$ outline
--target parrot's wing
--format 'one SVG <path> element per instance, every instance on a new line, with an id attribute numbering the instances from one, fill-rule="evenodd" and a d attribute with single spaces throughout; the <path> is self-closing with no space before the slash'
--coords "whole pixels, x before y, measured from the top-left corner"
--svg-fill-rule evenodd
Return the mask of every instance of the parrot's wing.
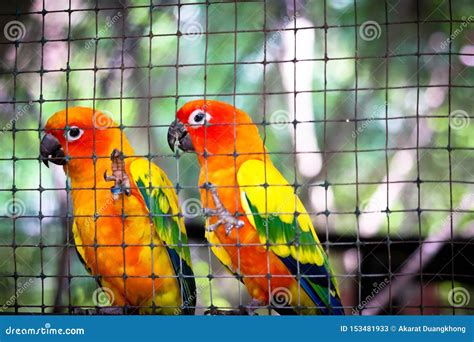
<path id="1" fill-rule="evenodd" d="M 239 169 L 237 177 L 241 195 L 242 206 L 250 222 L 256 229 L 262 244 L 271 244 L 270 249 L 278 256 L 293 275 L 300 276 L 301 289 L 304 290 L 323 314 L 344 314 L 340 300 L 336 282 L 334 278 L 325 253 L 319 241 L 310 218 L 294 189 L 271 163 L 258 160 L 250 160 L 243 163 Z"/>
<path id="2" fill-rule="evenodd" d="M 183 314 L 193 314 L 196 301 L 196 288 L 187 237 L 183 218 L 179 214 L 179 205 L 178 198 L 175 192 L 172 184 L 166 175 L 159 167 L 145 159 L 137 159 L 130 164 L 130 174 L 131 178 L 136 184 L 145 202 L 148 209 L 152 215 L 152 219 L 158 235 L 166 247 L 175 272 L 182 291 L 183 297 Z"/>

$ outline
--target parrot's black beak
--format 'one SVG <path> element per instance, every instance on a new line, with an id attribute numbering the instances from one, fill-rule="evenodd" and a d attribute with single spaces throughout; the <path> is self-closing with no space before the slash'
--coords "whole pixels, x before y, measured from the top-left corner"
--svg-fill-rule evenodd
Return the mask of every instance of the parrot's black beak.
<path id="1" fill-rule="evenodd" d="M 185 152 L 190 152 L 195 151 L 192 141 L 187 131 L 185 126 L 180 122 L 176 120 L 170 126 L 168 132 L 168 143 L 170 147 L 173 152 L 175 151 L 175 146 L 177 145 L 179 149 Z"/>
<path id="2" fill-rule="evenodd" d="M 43 138 L 41 142 L 40 148 L 40 152 L 43 163 L 49 168 L 48 162 L 50 161 L 55 164 L 60 165 L 66 165 L 66 160 L 64 151 L 58 139 L 50 134 L 46 134 Z"/>

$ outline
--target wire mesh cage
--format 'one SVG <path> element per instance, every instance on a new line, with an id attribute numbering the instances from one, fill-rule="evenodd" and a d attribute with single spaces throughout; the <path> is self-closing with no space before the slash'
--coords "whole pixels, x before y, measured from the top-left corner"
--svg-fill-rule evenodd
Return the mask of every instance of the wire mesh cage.
<path id="1" fill-rule="evenodd" d="M 0 129 L 0 225 L 0 313 L 45 314 L 115 313 L 253 313 L 261 315 L 284 313 L 335 313 L 317 299 L 334 297 L 332 281 L 338 283 L 340 299 L 336 309 L 352 315 L 401 314 L 472 314 L 473 281 L 474 136 L 472 132 L 474 73 L 474 6 L 470 0 L 383 0 L 262 0 L 254 1 L 104 0 L 16 1 L 1 3 L 0 72 Z M 264 209 L 255 211 L 236 203 L 238 213 L 229 208 L 220 229 L 224 229 L 229 216 L 245 222 L 245 230 L 262 216 L 258 248 L 264 251 L 261 258 L 246 255 L 248 246 L 238 230 L 220 233 L 221 240 L 212 240 L 209 226 L 219 218 L 207 211 L 213 192 L 208 182 L 210 174 L 211 143 L 228 144 L 224 136 L 216 140 L 211 135 L 198 164 L 195 154 L 169 149 L 169 130 L 180 108 L 195 99 L 219 100 L 248 113 L 253 123 L 237 121 L 240 111 L 231 110 L 231 164 L 228 184 L 213 184 L 222 196 L 222 189 L 236 187 L 238 159 L 252 153 L 275 167 L 287 183 L 269 185 L 268 165 L 264 169 Z M 63 148 L 69 180 L 60 167 L 45 168 L 42 146 L 52 114 L 64 110 L 65 122 L 60 133 L 67 140 Z M 320 250 L 330 264 L 321 279 L 310 280 L 302 254 L 305 244 L 299 216 L 308 217 L 320 241 Z M 128 163 L 139 158 L 148 164 L 142 178 L 155 180 L 151 165 L 158 165 L 171 183 L 139 185 Z M 134 196 L 143 195 L 140 210 L 127 209 L 129 198 L 121 187 L 99 185 L 103 170 L 97 165 L 107 165 L 109 180 L 129 182 Z M 289 231 L 297 231 L 295 240 L 271 240 L 269 227 L 273 218 L 289 221 Z M 71 121 L 79 107 L 89 108 L 99 126 L 80 128 Z M 174 192 L 179 196 L 179 211 L 152 212 L 150 202 L 162 193 L 172 209 Z M 99 148 L 107 132 L 118 132 L 118 154 L 115 159 Z M 78 157 L 70 151 L 77 137 L 91 133 L 93 150 Z M 239 144 L 237 132 L 251 131 L 254 124 L 266 148 L 250 149 L 251 133 Z M 134 217 L 149 223 L 133 222 L 130 234 L 143 234 L 151 241 L 144 245 L 126 240 L 126 222 Z M 153 257 L 161 258 L 160 249 L 170 252 L 165 261 L 156 260 L 158 268 L 170 261 L 175 267 L 174 274 L 156 275 Z M 85 187 L 70 174 L 73 159 L 92 179 Z M 184 218 L 185 230 L 176 229 L 178 243 L 169 242 L 167 217 L 177 224 Z M 293 202 L 291 212 L 269 210 L 271 200 Z M 244 260 L 265 266 L 259 276 L 245 274 Z M 156 282 L 178 284 L 176 304 L 166 296 L 176 295 L 175 290 L 154 289 Z M 92 227 L 91 243 L 82 242 L 79 221 Z M 111 216 L 107 208 L 117 205 L 121 208 L 115 224 L 99 224 Z M 112 229 L 112 245 L 98 243 L 97 232 Z M 238 263 L 230 265 L 222 251 L 238 254 Z M 306 302 L 317 286 L 322 286 L 308 312 Z M 296 250 L 289 265 L 287 254 L 278 255 L 285 248 Z M 151 285 L 154 299 L 138 297 Z M 271 272 L 292 264 L 295 272 Z M 242 201 L 240 193 L 230 189 L 235 203 Z M 165 240 L 153 236 L 162 224 Z M 192 272 L 186 268 L 186 249 L 192 262 Z M 212 122 L 207 112 L 204 101 L 202 120 Z M 109 250 L 106 261 L 97 257 L 101 250 Z M 255 288 L 257 282 L 283 284 Z M 312 237 L 308 249 L 319 245 Z M 284 221 L 273 233 L 279 235 L 283 226 Z M 267 300 L 255 301 L 258 293 Z"/>

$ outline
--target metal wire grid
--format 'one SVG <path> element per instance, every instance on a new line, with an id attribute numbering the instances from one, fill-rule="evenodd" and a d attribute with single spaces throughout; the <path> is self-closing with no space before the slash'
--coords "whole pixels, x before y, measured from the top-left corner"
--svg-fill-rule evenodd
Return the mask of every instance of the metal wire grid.
<path id="1" fill-rule="evenodd" d="M 238 2 L 234 2 L 234 31 L 209 32 L 209 19 L 212 15 L 212 4 L 229 3 L 225 1 L 211 1 L 191 3 L 181 3 L 138 5 L 123 3 L 116 7 L 100 7 L 98 0 L 92 8 L 72 9 L 70 0 L 68 10 L 46 11 L 43 0 L 43 10 L 38 12 L 0 13 L 0 17 L 14 15 L 18 20 L 24 16 L 37 14 L 42 15 L 42 40 L 6 42 L 0 44 L 15 44 L 15 64 L 13 70 L 1 70 L 0 74 L 13 75 L 13 96 L 11 101 L 0 101 L 4 105 L 11 105 L 15 113 L 18 106 L 34 103 L 39 103 L 39 124 L 37 129 L 17 128 L 14 122 L 12 128 L 3 131 L 11 134 L 13 141 L 12 157 L 0 159 L 0 161 L 13 163 L 13 187 L 1 191 L 11 192 L 14 199 L 18 191 L 37 191 L 41 194 L 45 191 L 72 191 L 69 187 L 44 188 L 41 184 L 42 175 L 40 167 L 40 187 L 36 189 L 17 189 L 15 179 L 16 165 L 18 161 L 38 160 L 38 158 L 24 158 L 15 156 L 16 133 L 27 131 L 37 132 L 39 138 L 43 131 L 41 124 L 50 113 L 43 113 L 44 102 L 65 102 L 67 107 L 70 100 L 91 100 L 95 109 L 97 100 L 120 100 L 120 124 L 122 129 L 146 129 L 148 134 L 147 142 L 149 153 L 140 156 L 152 160 L 166 156 L 150 153 L 152 143 L 150 129 L 164 126 L 151 124 L 151 99 L 175 98 L 176 110 L 180 100 L 197 97 L 211 98 L 221 96 L 231 96 L 235 105 L 237 96 L 263 96 L 263 121 L 255 123 L 262 127 L 264 139 L 268 128 L 271 124 L 266 108 L 266 96 L 294 94 L 293 109 L 297 114 L 297 95 L 308 93 L 322 93 L 324 98 L 323 119 L 316 119 L 305 122 L 289 120 L 288 124 L 294 125 L 295 131 L 298 124 L 309 123 L 323 125 L 323 149 L 321 153 L 325 162 L 334 154 L 348 153 L 355 156 L 355 182 L 328 182 L 328 168 L 324 168 L 324 182 L 304 184 L 297 178 L 296 158 L 297 152 L 268 152 L 274 156 L 289 155 L 294 158 L 293 169 L 294 179 L 289 181 L 297 190 L 303 186 L 324 188 L 326 208 L 323 212 L 310 211 L 310 215 L 325 217 L 325 238 L 319 233 L 327 253 L 331 255 L 331 249 L 349 245 L 356 248 L 358 259 L 357 281 L 360 285 L 365 278 L 387 277 L 390 281 L 400 273 L 391 268 L 391 247 L 395 243 L 390 236 L 390 214 L 413 212 L 418 216 L 418 241 L 403 241 L 423 245 L 421 222 L 423 212 L 438 212 L 443 210 L 438 209 L 422 208 L 420 188 L 423 183 L 449 183 L 450 209 L 445 211 L 450 217 L 451 237 L 445 242 L 450 245 L 451 257 L 455 259 L 456 243 L 453 233 L 453 214 L 456 210 L 453 205 L 453 184 L 472 184 L 472 181 L 452 179 L 452 151 L 473 151 L 472 147 L 456 147 L 451 145 L 451 126 L 448 127 L 448 147 L 432 147 L 420 146 L 420 113 L 419 108 L 420 90 L 425 88 L 448 87 L 448 113 L 452 113 L 451 90 L 457 88 L 469 90 L 473 86 L 452 84 L 452 68 L 449 68 L 448 84 L 434 85 L 420 83 L 420 72 L 416 72 L 416 85 L 389 86 L 389 59 L 415 56 L 418 71 L 422 67 L 420 60 L 423 56 L 446 56 L 451 66 L 452 57 L 462 55 L 452 51 L 451 41 L 448 52 L 427 53 L 420 50 L 420 25 L 428 23 L 436 24 L 449 23 L 451 36 L 454 24 L 460 24 L 466 21 L 453 18 L 451 0 L 449 2 L 449 20 L 420 20 L 420 2 L 417 2 L 417 17 L 415 21 L 389 21 L 390 2 L 385 1 L 385 21 L 379 24 L 384 27 L 386 47 L 385 54 L 378 56 L 358 56 L 359 45 L 357 1 L 354 1 L 354 24 L 329 25 L 327 18 L 327 4 L 324 0 L 324 25 L 298 28 L 294 20 L 294 28 L 267 29 L 267 16 L 264 16 L 264 27 L 260 30 L 238 30 Z M 387 185 L 387 204 L 390 185 L 398 183 L 414 184 L 417 188 L 417 208 L 396 210 L 386 207 L 387 235 L 382 241 L 363 241 L 358 234 L 355 242 L 331 241 L 329 216 L 353 214 L 357 217 L 357 232 L 360 232 L 359 216 L 366 212 L 360 208 L 359 185 Z M 43 234 L 43 220 L 47 218 L 61 218 L 69 226 L 73 217 L 69 215 L 43 215 L 40 210 L 40 215 L 13 217 L 13 242 L 0 247 L 13 247 L 14 273 L 3 277 L 13 278 L 15 289 L 19 289 L 19 278 L 40 278 L 43 291 L 46 278 L 66 278 L 68 283 L 68 303 L 71 303 L 71 280 L 77 277 L 92 277 L 83 275 L 72 275 L 70 267 L 71 261 L 67 253 L 67 275 L 47 276 L 44 271 L 43 249 L 49 247 L 70 248 L 74 245 L 70 242 L 63 244 L 44 244 L 41 238 Z M 180 63 L 180 39 L 187 33 L 167 34 L 152 34 L 153 10 L 171 6 L 178 8 L 178 27 L 180 27 L 180 11 L 182 6 L 206 5 L 205 30 L 205 63 L 186 64 Z M 150 35 L 125 35 L 125 16 L 122 17 L 122 35 L 109 37 L 71 38 L 71 13 L 81 11 L 95 12 L 95 32 L 99 36 L 99 12 L 105 10 L 128 10 L 138 8 L 150 8 Z M 324 89 L 297 90 L 297 80 L 295 75 L 293 91 L 272 91 L 267 84 L 267 68 L 271 65 L 293 62 L 296 76 L 296 64 L 302 62 L 324 62 Z M 328 123 L 352 122 L 356 132 L 361 122 L 374 121 L 385 122 L 386 139 L 384 148 L 358 149 L 358 135 L 355 135 L 354 149 L 326 149 L 328 142 Z M 449 160 L 449 178 L 445 181 L 421 179 L 419 162 L 424 152 L 432 150 L 448 151 Z M 416 181 L 390 181 L 389 152 L 411 150 L 416 151 Z M 393 53 L 389 51 L 389 28 L 398 24 L 417 24 L 417 53 Z M 267 61 L 267 36 L 274 32 L 290 31 L 295 33 L 294 60 Z M 359 154 L 365 152 L 384 152 L 387 182 L 359 181 Z M 298 30 L 318 30 L 324 33 L 324 58 L 297 59 L 296 35 Z M 327 87 L 328 62 L 334 60 L 355 60 L 355 84 L 353 88 L 335 89 Z M 264 32 L 264 61 L 252 62 L 238 61 L 237 55 L 238 33 Z M 333 28 L 354 28 L 355 56 L 328 58 L 328 30 Z M 416 147 L 389 147 L 389 121 L 402 119 L 416 119 Z M 390 90 L 416 88 L 416 116 L 388 116 L 388 102 Z M 209 36 L 222 33 L 234 34 L 234 62 L 207 62 Z M 364 273 L 361 267 L 362 261 L 361 247 L 381 244 L 386 246 L 389 260 L 387 273 Z M 385 83 L 376 87 L 359 87 L 358 62 L 367 59 L 385 59 Z M 358 116 L 358 93 L 367 90 L 385 92 L 385 115 L 381 118 L 367 118 Z M 355 211 L 330 211 L 328 207 L 328 187 L 355 185 L 357 204 Z M 151 69 L 164 67 L 176 69 L 176 95 L 151 95 Z M 214 93 L 207 91 L 208 66 L 227 66 L 234 67 L 233 91 Z M 257 65 L 263 65 L 263 89 L 259 92 L 237 92 L 238 66 Z M 354 109 L 355 117 L 350 119 L 336 119 L 327 117 L 329 112 L 327 96 L 332 92 L 353 94 L 355 98 Z M 176 64 L 152 64 L 152 38 L 158 36 L 177 37 Z M 204 94 L 180 94 L 179 79 L 179 68 L 204 66 Z M 140 66 L 124 66 L 124 59 L 126 40 L 132 38 L 150 38 L 148 65 Z M 70 68 L 70 45 L 72 41 L 94 39 L 94 68 Z M 41 274 L 24 275 L 17 272 L 16 249 L 21 246 L 41 249 Z M 68 42 L 67 69 L 44 70 L 43 47 L 47 42 Z M 98 42 L 107 39 L 118 40 L 122 43 L 121 67 L 97 67 Z M 70 98 L 70 73 L 77 71 L 94 71 L 93 98 Z M 97 97 L 97 71 L 121 70 L 120 95 L 116 97 Z M 147 122 L 142 125 L 123 125 L 122 100 L 148 100 Z M 40 97 L 30 102 L 16 99 L 17 79 L 20 74 L 36 73 L 40 75 Z M 39 218 L 40 244 L 19 244 L 15 242 L 17 218 Z M 41 43 L 41 70 L 17 70 L 17 62 L 20 44 Z M 124 71 L 147 69 L 148 94 L 140 96 L 124 96 Z M 60 73 L 66 75 L 66 98 L 44 100 L 43 95 L 43 76 L 47 73 Z M 68 16 L 68 39 L 45 39 L 44 32 L 46 14 L 61 13 Z M 212 267 L 212 253 L 207 243 L 189 243 L 190 249 L 205 248 L 208 252 L 210 299 L 213 307 L 211 279 L 233 277 L 232 275 L 218 275 Z M 58 307 L 46 305 L 42 290 L 41 305 L 20 305 L 16 297 L 12 306 L 17 314 L 23 308 L 40 309 L 42 314 L 53 310 L 72 309 L 70 304 Z M 423 303 L 423 281 L 438 274 L 423 272 L 422 266 L 419 273 L 421 302 L 417 307 L 421 314 L 429 306 Z M 443 275 L 451 278 L 452 287 L 455 287 L 456 273 L 452 262 L 450 272 Z M 177 175 L 184 173 L 180 166 L 180 154 L 175 154 Z M 301 4 L 294 0 L 289 2 L 289 10 L 295 12 Z M 392 294 L 390 293 L 388 313 L 402 308 L 392 304 Z M 245 305 L 243 290 L 238 286 L 240 305 Z M 362 286 L 358 286 L 358 303 L 363 300 Z M 336 274 L 336 278 L 354 278 L 352 274 Z M 65 212 L 69 213 L 72 205 L 67 196 Z M 423 119 L 448 117 L 439 115 L 423 115 Z M 461 250 L 473 244 L 469 241 L 460 243 Z M 250 1 L 263 4 L 265 13 L 269 1 Z M 178 183 L 175 188 L 180 191 L 188 188 Z M 472 272 L 461 276 L 465 278 L 472 278 Z M 67 240 L 72 241 L 68 230 Z M 107 156 L 97 156 L 97 158 L 110 158 Z M 12 219 L 8 215 L 1 219 Z M 208 305 L 197 309 L 208 309 Z M 40 195 L 40 209 L 42 204 Z"/>

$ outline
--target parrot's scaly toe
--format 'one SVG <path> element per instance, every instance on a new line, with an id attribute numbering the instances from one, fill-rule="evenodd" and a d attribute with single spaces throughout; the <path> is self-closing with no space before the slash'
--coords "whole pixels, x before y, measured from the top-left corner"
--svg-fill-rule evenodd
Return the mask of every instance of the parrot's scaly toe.
<path id="1" fill-rule="evenodd" d="M 126 172 L 125 163 L 124 161 L 125 157 L 123 153 L 119 149 L 114 149 L 111 154 L 110 158 L 112 162 L 112 175 L 108 175 L 106 170 L 104 173 L 104 177 L 105 181 L 110 182 L 114 181 L 114 185 L 111 189 L 114 199 L 117 200 L 121 194 L 125 194 L 127 196 L 131 196 L 130 184 L 130 180 Z"/>
<path id="2" fill-rule="evenodd" d="M 234 316 L 242 316 L 251 315 L 249 316 L 258 315 L 253 310 L 245 308 L 241 309 L 229 310 L 223 310 L 215 308 L 211 308 L 211 309 L 204 312 L 204 315 L 213 315 Z"/>
<path id="3" fill-rule="evenodd" d="M 255 312 L 262 304 L 262 302 L 256 299 L 252 299 L 252 301 L 246 306 L 242 306 L 241 305 L 239 309 L 227 310 L 222 310 L 215 307 L 214 306 L 212 307 L 203 314 L 208 315 L 242 315 L 257 316 L 259 315 Z"/>
<path id="4" fill-rule="evenodd" d="M 202 186 L 210 191 L 215 205 L 215 209 L 207 208 L 205 210 L 205 214 L 208 216 L 217 216 L 218 220 L 217 222 L 208 226 L 210 231 L 215 231 L 220 225 L 225 225 L 226 236 L 230 234 L 234 228 L 239 229 L 244 226 L 244 222 L 234 217 L 224 206 L 222 202 L 215 186 L 211 183 L 206 183 Z"/>
<path id="5" fill-rule="evenodd" d="M 233 217 L 229 217 L 229 220 L 230 222 L 226 224 L 226 234 L 229 235 L 232 231 L 233 228 L 239 229 L 243 227 L 244 226 L 244 222 Z"/>

